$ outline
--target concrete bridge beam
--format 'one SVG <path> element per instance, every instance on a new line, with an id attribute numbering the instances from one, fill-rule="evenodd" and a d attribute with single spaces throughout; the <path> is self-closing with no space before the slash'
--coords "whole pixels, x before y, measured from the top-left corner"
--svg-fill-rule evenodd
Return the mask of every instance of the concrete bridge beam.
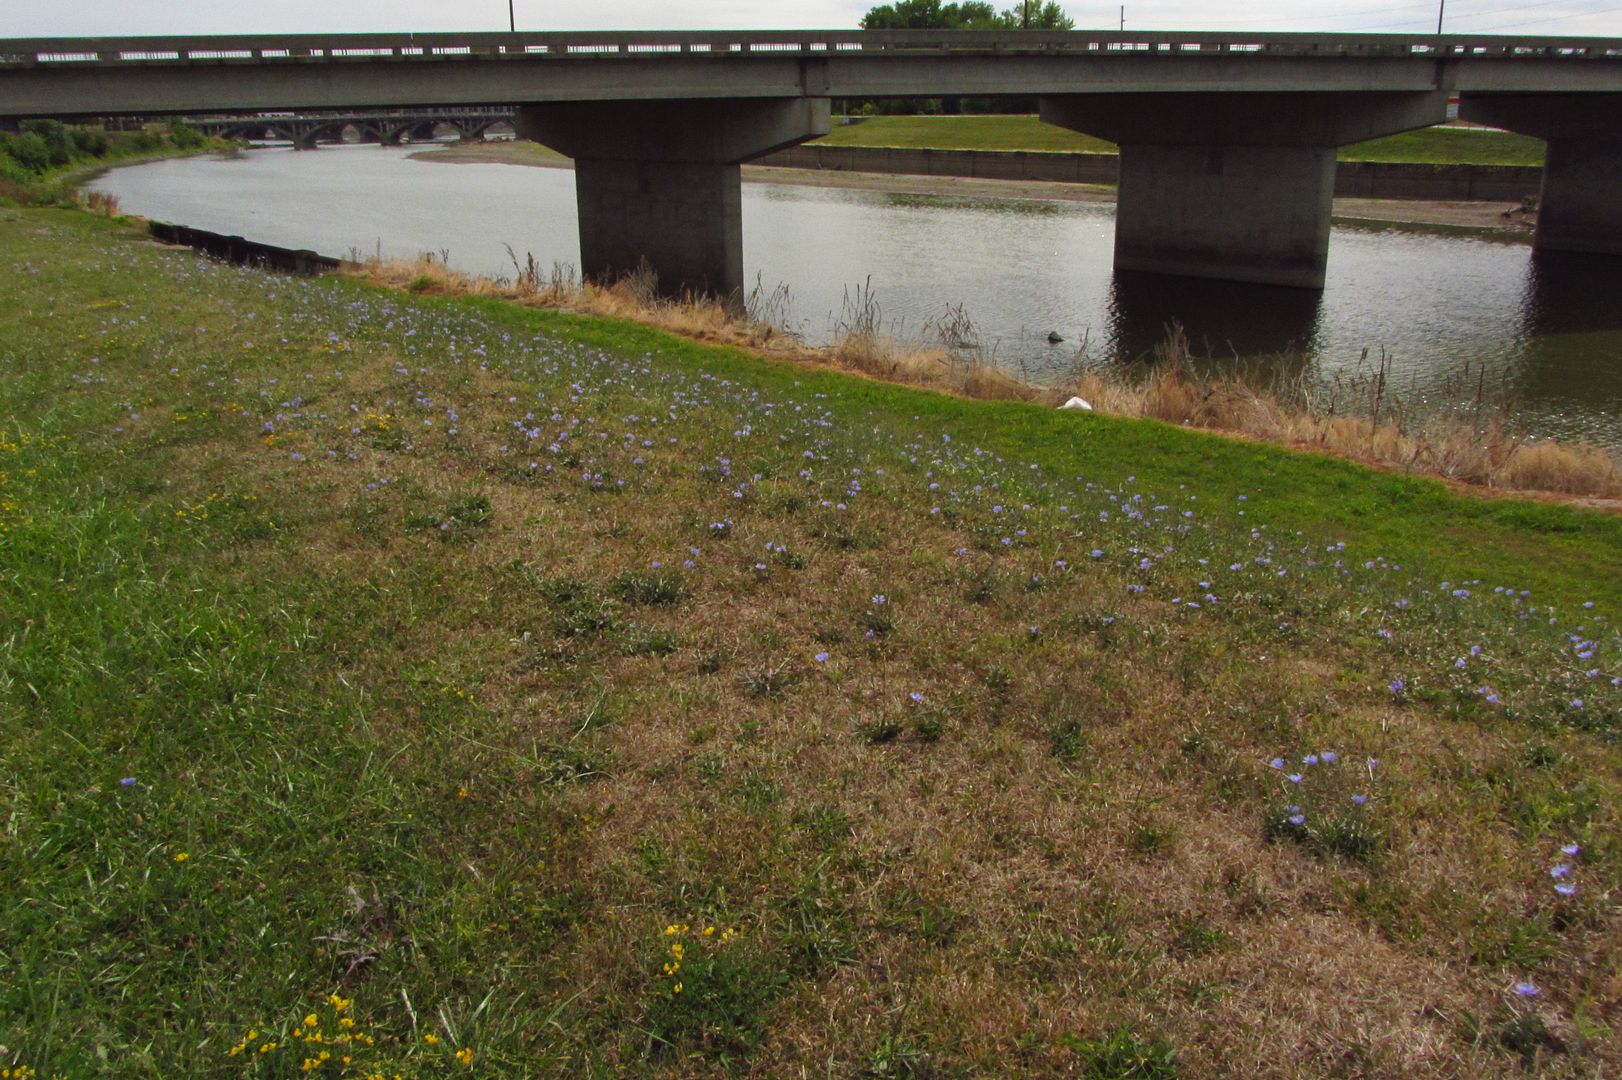
<path id="1" fill-rule="evenodd" d="M 1460 101 L 1461 118 L 1545 139 L 1547 147 L 1534 241 L 1535 249 L 1622 255 L 1622 94 L 1606 93 L 1467 94 Z"/>
<path id="2" fill-rule="evenodd" d="M 521 107 L 514 122 L 520 136 L 536 140 L 574 159 L 583 276 L 609 281 L 637 271 L 644 262 L 656 273 L 661 294 L 700 293 L 739 303 L 743 289 L 740 163 L 827 133 L 831 126 L 828 98 L 548 103 Z"/>
<path id="3" fill-rule="evenodd" d="M 1043 121 L 1117 142 L 1121 151 L 1114 266 L 1120 269 L 1319 289 L 1324 285 L 1335 171 L 1335 147 L 1443 121 L 1446 113 L 1446 91 L 1387 93 L 1100 94 L 1041 98 Z"/>

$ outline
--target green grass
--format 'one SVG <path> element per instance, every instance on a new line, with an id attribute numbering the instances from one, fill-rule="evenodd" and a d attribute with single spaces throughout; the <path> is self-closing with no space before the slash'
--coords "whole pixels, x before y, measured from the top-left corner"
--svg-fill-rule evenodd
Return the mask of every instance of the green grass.
<path id="1" fill-rule="evenodd" d="M 1032 115 L 990 116 L 877 116 L 864 119 L 859 123 L 834 127 L 830 134 L 814 141 L 823 145 L 982 150 L 1032 150 L 1061 152 L 1116 153 L 1114 144 L 1043 123 Z"/>
<path id="2" fill-rule="evenodd" d="M 1546 143 L 1539 139 L 1510 132 L 1469 128 L 1460 126 L 1439 126 L 1384 137 L 1344 148 L 1339 152 L 1339 160 L 1415 163 L 1527 166 L 1543 166 Z"/>
<path id="3" fill-rule="evenodd" d="M 1109 142 L 1045 124 L 1029 114 L 1009 116 L 881 116 L 838 127 L 817 142 L 827 145 L 984 150 L 1026 150 L 1060 152 L 1115 153 L 1117 148 Z M 1493 165 L 1542 165 L 1544 150 L 1542 140 L 1511 133 L 1444 126 L 1390 136 L 1344 148 L 1339 154 L 1340 160 Z"/>
<path id="4" fill-rule="evenodd" d="M 1453 495 L 1440 485 L 1157 425 L 952 399 L 695 344 L 630 324 L 224 267 L 149 244 L 128 226 L 63 211 L 0 209 L 7 310 L 0 333 L 0 1064 L 74 1077 L 794 1075 L 806 1062 L 831 1075 L 1321 1076 L 1334 1074 L 1607 1075 L 1622 1063 L 1607 1003 L 1622 963 L 1620 800 L 1622 522 L 1594 512 Z M 1552 892 L 1554 864 L 1570 865 L 1574 897 Z"/>

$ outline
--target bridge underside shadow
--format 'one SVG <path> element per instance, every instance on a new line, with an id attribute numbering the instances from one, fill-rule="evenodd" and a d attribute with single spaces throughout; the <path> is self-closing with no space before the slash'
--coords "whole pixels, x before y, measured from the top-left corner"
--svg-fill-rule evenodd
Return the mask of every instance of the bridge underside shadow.
<path id="1" fill-rule="evenodd" d="M 1108 336 L 1104 344 L 1104 355 L 1116 363 L 1132 363 L 1154 359 L 1165 347 L 1175 328 L 1182 332 L 1194 357 L 1230 360 L 1236 357 L 1264 358 L 1271 374 L 1299 374 L 1298 367 L 1315 352 L 1321 319 L 1322 293 L 1312 290 L 1118 269 L 1111 282 L 1108 310 Z"/>

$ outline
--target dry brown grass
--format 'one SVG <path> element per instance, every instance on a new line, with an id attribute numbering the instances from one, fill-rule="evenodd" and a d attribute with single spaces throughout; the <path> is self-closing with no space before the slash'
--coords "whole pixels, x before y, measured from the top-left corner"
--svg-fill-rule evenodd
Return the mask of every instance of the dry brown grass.
<path id="1" fill-rule="evenodd" d="M 1174 327 L 1157 351 L 1147 376 L 1112 368 L 1080 370 L 1060 388 L 1036 386 L 986 360 L 961 314 L 930 329 L 935 342 L 902 340 L 884 331 L 870 288 L 863 286 L 849 297 L 830 346 L 812 348 L 777 323 L 784 295 L 757 290 L 731 304 L 706 296 L 660 297 L 651 271 L 629 275 L 611 284 L 579 280 L 571 267 L 557 262 L 544 272 L 531 256 L 521 263 L 514 255 L 514 278 L 480 278 L 450 268 L 441 257 L 426 254 L 415 260 L 370 260 L 345 265 L 349 276 L 418 293 L 498 297 L 527 305 L 642 323 L 702 342 L 745 348 L 776 359 L 833 367 L 884 381 L 941 390 L 972 399 L 1030 401 L 1056 405 L 1076 394 L 1102 413 L 1149 419 L 1326 453 L 1388 468 L 1496 490 L 1601 499 L 1622 498 L 1622 466 L 1610 451 L 1587 442 L 1533 441 L 1513 431 L 1500 415 L 1481 421 L 1441 418 L 1411 424 L 1387 392 L 1386 368 L 1351 390 L 1351 403 L 1336 394 L 1316 397 L 1299 386 L 1201 372 L 1181 329 Z"/>
<path id="2" fill-rule="evenodd" d="M 121 217 L 120 203 L 116 196 L 104 192 L 79 190 L 76 194 L 76 201 L 81 209 L 93 214 L 110 218 Z"/>
<path id="3" fill-rule="evenodd" d="M 1297 386 L 1253 382 L 1242 377 L 1208 374 L 1198 371 L 1185 336 L 1175 327 L 1157 351 L 1148 375 L 1135 379 L 1115 372 L 1086 371 L 1077 375 L 1064 392 L 1052 395 L 1055 403 L 1074 393 L 1105 413 L 1153 419 L 1308 449 L 1395 469 L 1493 489 L 1605 498 L 1622 497 L 1622 466 L 1611 452 L 1586 441 L 1573 444 L 1549 440 L 1534 441 L 1512 430 L 1500 414 L 1479 421 L 1441 417 L 1410 424 L 1387 390 L 1387 370 L 1383 367 L 1350 391 L 1350 403 L 1334 394 L 1317 396 Z"/>

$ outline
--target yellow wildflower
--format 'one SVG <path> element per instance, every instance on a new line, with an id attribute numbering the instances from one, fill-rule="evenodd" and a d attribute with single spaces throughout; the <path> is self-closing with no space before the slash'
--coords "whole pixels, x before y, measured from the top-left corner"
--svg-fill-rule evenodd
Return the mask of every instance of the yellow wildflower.
<path id="1" fill-rule="evenodd" d="M 424 1034 L 424 1042 L 429 1046 L 437 1045 L 440 1041 L 439 1037 L 431 1033 Z"/>
<path id="2" fill-rule="evenodd" d="M 474 1055 L 473 1049 L 469 1047 L 464 1047 L 455 1054 L 456 1059 L 465 1066 L 471 1066 Z"/>
<path id="3" fill-rule="evenodd" d="M 186 861 L 190 858 L 189 853 L 182 851 L 176 853 L 173 857 L 174 862 L 181 863 Z"/>

